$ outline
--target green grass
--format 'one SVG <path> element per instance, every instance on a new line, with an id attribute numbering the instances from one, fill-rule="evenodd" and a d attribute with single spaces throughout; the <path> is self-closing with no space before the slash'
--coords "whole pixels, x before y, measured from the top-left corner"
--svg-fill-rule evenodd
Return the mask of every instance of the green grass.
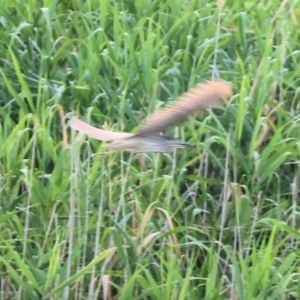
<path id="1" fill-rule="evenodd" d="M 206 299 L 299 299 L 300 295 L 299 170 L 300 154 L 299 81 L 300 1 L 198 1 L 194 0 L 84 1 L 12 1 L 4 0 L 0 5 L 0 299 Z M 234 96 L 223 106 L 202 113 L 167 133 L 193 144 L 194 148 L 167 154 L 148 154 L 143 162 L 135 155 L 107 151 L 102 142 L 78 136 L 65 127 L 65 113 L 72 111 L 89 122 L 117 130 L 134 131 L 147 114 L 175 98 L 198 83 L 213 78 L 221 78 L 233 83 L 235 90 Z"/>

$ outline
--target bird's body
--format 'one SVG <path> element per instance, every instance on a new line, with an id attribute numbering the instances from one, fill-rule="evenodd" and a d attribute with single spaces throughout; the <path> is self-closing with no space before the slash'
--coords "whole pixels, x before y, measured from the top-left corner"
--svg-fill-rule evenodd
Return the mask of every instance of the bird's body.
<path id="1" fill-rule="evenodd" d="M 218 104 L 223 99 L 230 97 L 232 94 L 232 88 L 230 84 L 223 81 L 218 80 L 207 82 L 198 86 L 179 97 L 172 105 L 160 109 L 148 117 L 136 134 L 123 132 L 118 132 L 108 131 L 96 128 L 82 121 L 75 117 L 71 117 L 68 124 L 73 128 L 96 139 L 104 141 L 109 141 L 108 147 L 115 150 L 121 150 L 138 153 L 155 152 L 170 152 L 177 148 L 187 147 L 189 144 L 181 142 L 173 138 L 164 136 L 159 134 L 168 128 L 184 121 L 198 111 Z"/>
<path id="2" fill-rule="evenodd" d="M 136 153 L 161 152 L 172 152 L 176 148 L 182 148 L 191 146 L 187 143 L 182 142 L 174 138 L 162 135 L 151 135 L 147 136 L 139 135 L 134 135 L 131 137 L 119 139 L 114 140 L 108 143 L 108 147 L 115 150 L 124 150 L 130 152 Z"/>

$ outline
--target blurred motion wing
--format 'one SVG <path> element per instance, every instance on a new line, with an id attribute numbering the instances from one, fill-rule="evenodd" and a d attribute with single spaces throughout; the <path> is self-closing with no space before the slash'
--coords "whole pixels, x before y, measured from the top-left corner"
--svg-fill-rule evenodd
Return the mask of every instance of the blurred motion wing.
<path id="1" fill-rule="evenodd" d="M 199 85 L 180 96 L 174 103 L 155 112 L 146 119 L 144 123 L 136 134 L 139 135 L 158 134 L 168 128 L 188 119 L 192 115 L 198 111 L 218 104 L 232 95 L 232 85 L 226 82 L 219 80 L 209 81 Z"/>
<path id="2" fill-rule="evenodd" d="M 75 117 L 70 117 L 68 123 L 71 128 L 87 135 L 95 139 L 103 141 L 112 141 L 112 140 L 125 138 L 133 136 L 134 134 L 123 132 L 116 132 L 104 130 L 94 127 L 86 123 Z"/>

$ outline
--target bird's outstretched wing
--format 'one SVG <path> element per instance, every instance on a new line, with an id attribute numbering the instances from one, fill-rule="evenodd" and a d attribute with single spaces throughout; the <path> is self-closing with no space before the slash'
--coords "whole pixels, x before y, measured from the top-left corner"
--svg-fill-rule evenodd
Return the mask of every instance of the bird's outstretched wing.
<path id="1" fill-rule="evenodd" d="M 137 135 L 158 134 L 163 131 L 165 131 L 168 127 L 173 126 L 185 120 L 198 111 L 216 105 L 232 95 L 232 85 L 226 82 L 219 80 L 209 81 L 199 85 L 180 96 L 174 103 L 155 112 L 147 118 L 140 128 L 138 132 L 136 132 Z"/>
<path id="2" fill-rule="evenodd" d="M 68 123 L 71 128 L 87 135 L 98 140 L 105 141 L 111 141 L 117 139 L 127 138 L 133 136 L 134 134 L 123 132 L 116 132 L 104 130 L 94 127 L 88 124 L 73 116 L 72 115 L 69 119 Z"/>

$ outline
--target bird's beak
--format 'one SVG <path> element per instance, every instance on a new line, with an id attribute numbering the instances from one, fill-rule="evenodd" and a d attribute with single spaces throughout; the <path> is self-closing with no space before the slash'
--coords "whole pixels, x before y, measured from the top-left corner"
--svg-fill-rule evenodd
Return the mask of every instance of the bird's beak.
<path id="1" fill-rule="evenodd" d="M 191 145 L 191 144 L 183 142 L 178 141 L 177 143 L 177 140 L 174 144 L 175 147 L 178 148 L 192 148 L 195 147 Z"/>

